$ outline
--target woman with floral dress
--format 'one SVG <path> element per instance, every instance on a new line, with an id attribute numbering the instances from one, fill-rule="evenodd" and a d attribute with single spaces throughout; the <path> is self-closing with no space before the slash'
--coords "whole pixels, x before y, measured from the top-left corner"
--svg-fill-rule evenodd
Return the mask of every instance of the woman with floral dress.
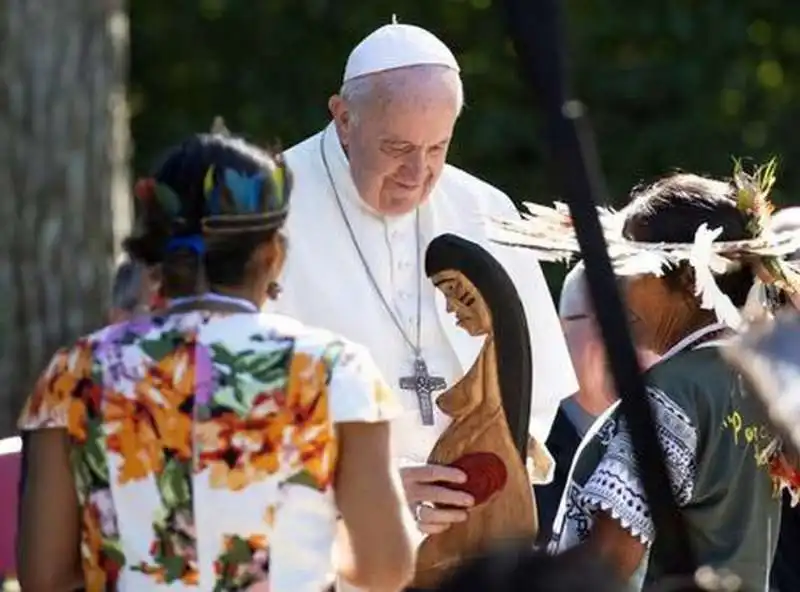
<path id="1" fill-rule="evenodd" d="M 20 418 L 20 429 L 30 432 L 18 546 L 20 580 L 24 590 L 53 592 L 83 586 L 90 592 L 110 590 L 157 590 L 321 592 L 337 573 L 367 590 L 399 590 L 411 576 L 414 558 L 409 536 L 411 520 L 390 460 L 388 421 L 394 413 L 393 397 L 366 350 L 335 335 L 259 310 L 279 293 L 277 282 L 287 244 L 280 231 L 288 212 L 292 178 L 282 160 L 228 135 L 193 136 L 170 152 L 153 177 L 136 184 L 142 212 L 136 230 L 124 245 L 131 258 L 160 268 L 161 287 L 169 302 L 164 311 L 103 328 L 57 353 L 41 377 Z"/>

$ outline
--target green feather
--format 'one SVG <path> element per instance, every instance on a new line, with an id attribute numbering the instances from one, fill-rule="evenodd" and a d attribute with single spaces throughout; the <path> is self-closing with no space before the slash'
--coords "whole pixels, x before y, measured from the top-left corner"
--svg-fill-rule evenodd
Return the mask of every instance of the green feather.
<path id="1" fill-rule="evenodd" d="M 179 198 L 175 192 L 168 185 L 160 183 L 156 183 L 154 188 L 155 196 L 164 211 L 172 217 L 175 217 L 179 215 L 181 210 L 181 203 Z"/>

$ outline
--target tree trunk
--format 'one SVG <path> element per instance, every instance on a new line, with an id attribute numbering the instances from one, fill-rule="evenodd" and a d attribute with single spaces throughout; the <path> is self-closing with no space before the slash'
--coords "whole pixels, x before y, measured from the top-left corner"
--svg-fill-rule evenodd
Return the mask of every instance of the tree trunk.
<path id="1" fill-rule="evenodd" d="M 124 0 L 1 0 L 0 11 L 0 257 L 0 438 L 15 433 L 15 418 L 35 380 L 57 348 L 102 325 L 109 298 L 111 275 L 120 237 L 128 231 L 131 215 L 128 166 L 130 147 L 125 85 L 127 75 L 128 23 Z"/>

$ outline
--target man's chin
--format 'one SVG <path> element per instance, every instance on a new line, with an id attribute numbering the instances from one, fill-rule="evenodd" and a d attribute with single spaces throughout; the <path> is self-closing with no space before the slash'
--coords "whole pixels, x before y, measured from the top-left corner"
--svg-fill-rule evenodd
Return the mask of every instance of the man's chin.
<path id="1" fill-rule="evenodd" d="M 403 195 L 395 195 L 384 196 L 381 200 L 381 213 L 388 216 L 401 216 L 413 212 L 419 205 L 425 201 L 425 196 L 421 197 L 416 192 L 412 195 L 407 194 Z"/>

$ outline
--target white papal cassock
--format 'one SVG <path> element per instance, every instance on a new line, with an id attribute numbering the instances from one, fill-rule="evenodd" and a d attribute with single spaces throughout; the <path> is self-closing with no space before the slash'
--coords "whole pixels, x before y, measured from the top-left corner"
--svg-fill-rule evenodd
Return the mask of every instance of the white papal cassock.
<path id="1" fill-rule="evenodd" d="M 414 212 L 400 217 L 379 217 L 360 199 L 351 177 L 349 165 L 332 123 L 325 130 L 288 150 L 285 157 L 295 179 L 290 213 L 286 226 L 289 243 L 287 264 L 280 282 L 283 290 L 278 301 L 267 305 L 273 310 L 296 318 L 306 324 L 324 327 L 368 347 L 387 380 L 394 386 L 406 412 L 393 426 L 393 445 L 401 465 L 424 463 L 449 419 L 435 407 L 435 425 L 423 426 L 415 392 L 399 390 L 399 378 L 412 374 L 413 353 L 393 322 L 370 281 L 348 231 L 326 171 L 321 151 L 324 150 L 336 187 L 365 258 L 383 294 L 413 340 L 416 332 L 418 274 L 425 271 L 417 269 Z M 545 441 L 560 400 L 578 390 L 558 319 L 538 261 L 525 251 L 489 243 L 484 225 L 486 215 L 508 216 L 517 211 L 505 194 L 463 171 L 448 165 L 420 213 L 423 261 L 426 244 L 441 233 L 454 233 L 484 246 L 494 254 L 512 278 L 524 305 L 530 329 L 533 357 L 533 386 L 530 432 L 540 443 Z M 472 337 L 456 326 L 454 317 L 446 312 L 444 299 L 427 278 L 422 281 L 422 355 L 432 375 L 444 376 L 450 386 L 473 365 L 484 339 Z"/>

